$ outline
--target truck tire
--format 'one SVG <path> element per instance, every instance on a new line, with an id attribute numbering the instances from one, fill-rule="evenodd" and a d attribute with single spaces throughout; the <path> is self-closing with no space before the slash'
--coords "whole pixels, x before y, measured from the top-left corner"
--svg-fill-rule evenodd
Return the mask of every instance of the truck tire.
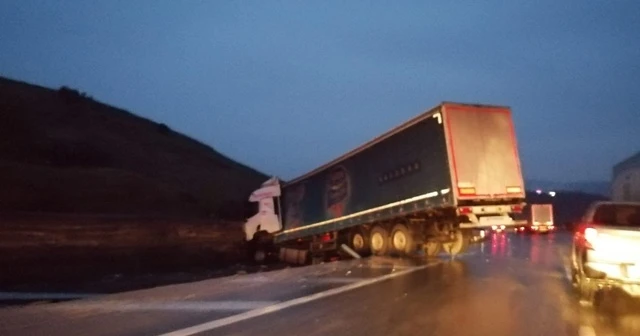
<path id="1" fill-rule="evenodd" d="M 384 228 L 380 226 L 375 226 L 371 231 L 369 237 L 369 242 L 370 250 L 372 255 L 379 256 L 386 255 L 389 249 L 389 235 L 388 231 Z"/>
<path id="2" fill-rule="evenodd" d="M 438 255 L 442 248 L 442 244 L 440 242 L 436 241 L 428 241 L 423 244 L 423 248 L 424 252 L 427 257 L 434 257 Z"/>
<path id="3" fill-rule="evenodd" d="M 391 248 L 392 252 L 401 256 L 406 255 L 410 255 L 415 250 L 415 246 L 412 234 L 410 230 L 405 225 L 401 224 L 397 224 L 392 228 L 390 238 Z"/>
<path id="4" fill-rule="evenodd" d="M 349 237 L 349 241 L 348 246 L 350 246 L 354 251 L 362 256 L 370 252 L 369 243 L 369 239 L 362 230 L 357 229 L 350 232 Z"/>
<path id="5" fill-rule="evenodd" d="M 469 239 L 460 230 L 456 230 L 453 235 L 453 241 L 442 244 L 444 251 L 453 257 L 457 255 L 466 251 L 468 247 L 469 243 Z"/>
<path id="6" fill-rule="evenodd" d="M 267 261 L 268 253 L 271 243 L 271 238 L 269 233 L 265 231 L 259 231 L 254 234 L 253 238 L 250 242 L 251 257 L 255 263 L 259 264 L 263 264 Z"/>
<path id="7" fill-rule="evenodd" d="M 256 249 L 254 252 L 253 257 L 254 262 L 260 264 L 264 263 L 266 259 L 266 253 L 264 250 L 260 249 Z"/>

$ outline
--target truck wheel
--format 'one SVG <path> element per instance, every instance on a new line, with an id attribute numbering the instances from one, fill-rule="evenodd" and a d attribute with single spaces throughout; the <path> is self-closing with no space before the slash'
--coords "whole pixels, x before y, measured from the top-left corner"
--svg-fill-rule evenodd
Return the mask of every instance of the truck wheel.
<path id="1" fill-rule="evenodd" d="M 436 241 L 429 241 L 424 243 L 423 248 L 424 252 L 427 257 L 434 257 L 438 255 L 442 247 L 441 243 Z"/>
<path id="2" fill-rule="evenodd" d="M 259 231 L 254 234 L 253 238 L 250 242 L 250 250 L 252 260 L 258 264 L 262 264 L 266 262 L 269 246 L 270 248 L 270 236 L 268 232 L 264 231 Z"/>
<path id="3" fill-rule="evenodd" d="M 445 252 L 449 254 L 453 257 L 461 253 L 465 252 L 468 247 L 469 242 L 466 236 L 459 230 L 453 234 L 453 241 L 451 242 L 443 243 L 442 245 Z"/>
<path id="4" fill-rule="evenodd" d="M 370 249 L 372 254 L 379 256 L 387 254 L 389 247 L 389 235 L 387 230 L 380 226 L 376 226 L 370 231 L 369 242 Z"/>
<path id="5" fill-rule="evenodd" d="M 264 250 L 259 249 L 254 251 L 254 260 L 255 262 L 260 264 L 264 262 L 266 258 L 266 254 Z"/>
<path id="6" fill-rule="evenodd" d="M 397 224 L 392 228 L 390 239 L 391 243 L 391 247 L 394 253 L 401 255 L 409 255 L 414 251 L 415 247 L 413 239 L 412 234 L 406 226 L 402 224 Z"/>
<path id="7" fill-rule="evenodd" d="M 350 235 L 349 240 L 349 246 L 356 252 L 361 255 L 369 252 L 369 243 L 367 238 L 362 231 L 358 230 L 354 230 Z"/>

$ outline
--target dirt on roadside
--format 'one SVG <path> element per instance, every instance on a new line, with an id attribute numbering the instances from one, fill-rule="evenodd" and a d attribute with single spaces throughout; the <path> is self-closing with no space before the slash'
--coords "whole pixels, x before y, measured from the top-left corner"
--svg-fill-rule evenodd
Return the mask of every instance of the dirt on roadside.
<path id="1" fill-rule="evenodd" d="M 12 215 L 0 214 L 0 291 L 9 292 L 21 291 L 38 292 L 90 292 L 107 293 L 144 288 L 173 283 L 193 281 L 240 272 L 258 272 L 269 268 L 247 264 L 246 245 L 240 223 L 216 222 L 206 219 L 181 219 L 98 216 L 16 214 Z"/>

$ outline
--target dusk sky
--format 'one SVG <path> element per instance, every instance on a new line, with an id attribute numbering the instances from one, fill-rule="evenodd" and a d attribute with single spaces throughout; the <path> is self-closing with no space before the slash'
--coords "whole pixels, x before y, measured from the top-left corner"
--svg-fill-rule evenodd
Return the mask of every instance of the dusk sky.
<path id="1" fill-rule="evenodd" d="M 360 1 L 23 1 L 0 2 L 0 75 L 53 88 L 65 85 L 84 91 L 96 99 L 170 126 L 215 148 L 225 154 L 266 173 L 290 179 L 332 159 L 445 100 L 510 106 L 513 110 L 525 177 L 560 181 L 609 180 L 612 165 L 640 150 L 640 1 L 406 1 L 402 2 Z"/>

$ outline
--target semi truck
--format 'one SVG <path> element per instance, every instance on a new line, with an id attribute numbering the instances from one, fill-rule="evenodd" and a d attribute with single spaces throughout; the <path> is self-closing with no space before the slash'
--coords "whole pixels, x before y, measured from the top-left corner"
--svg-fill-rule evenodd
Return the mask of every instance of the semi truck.
<path id="1" fill-rule="evenodd" d="M 556 230 L 555 229 L 553 211 L 553 204 L 530 204 L 530 224 L 529 228 L 531 232 L 536 233 L 544 233 Z"/>
<path id="2" fill-rule="evenodd" d="M 261 225 L 257 219 L 245 225 L 245 232 L 252 245 L 252 251 L 262 259 L 268 249 L 287 262 L 301 263 L 320 260 L 343 247 L 360 255 L 409 255 L 422 251 L 428 256 L 435 256 L 443 250 L 453 256 L 465 251 L 472 240 L 474 230 L 489 228 L 495 225 L 514 226 L 513 214 L 520 213 L 525 205 L 525 191 L 511 109 L 503 106 L 443 102 L 437 106 L 308 173 L 283 184 L 281 196 L 276 198 L 279 225 Z"/>

